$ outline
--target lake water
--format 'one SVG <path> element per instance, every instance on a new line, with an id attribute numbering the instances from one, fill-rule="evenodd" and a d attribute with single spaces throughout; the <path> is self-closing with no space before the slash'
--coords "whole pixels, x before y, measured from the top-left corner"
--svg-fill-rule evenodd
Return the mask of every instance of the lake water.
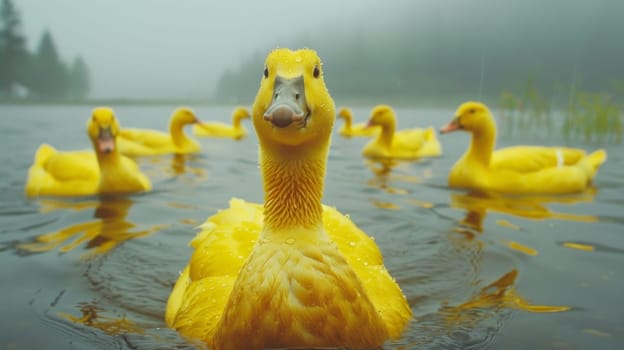
<path id="1" fill-rule="evenodd" d="M 609 158 L 600 170 L 593 190 L 573 196 L 484 197 L 446 188 L 446 174 L 468 145 L 468 134 L 458 133 L 442 136 L 443 157 L 399 164 L 385 173 L 359 155 L 366 138 L 345 139 L 335 134 L 330 152 L 324 203 L 335 206 L 376 239 L 385 257 L 385 264 L 405 292 L 415 316 L 401 339 L 386 344 L 386 349 L 620 349 L 624 341 L 624 159 L 621 145 L 605 145 Z M 35 150 L 44 141 L 62 150 L 90 148 L 84 127 L 92 109 L 86 106 L 0 106 L 0 298 L 0 349 L 134 349 L 195 348 L 163 324 L 166 301 L 174 281 L 192 253 L 187 244 L 196 233 L 195 227 L 228 203 L 231 196 L 261 203 L 263 194 L 257 161 L 257 141 L 250 122 L 244 122 L 251 135 L 240 141 L 202 138 L 202 154 L 185 158 L 169 156 L 140 159 L 139 164 L 153 180 L 154 192 L 110 199 L 88 198 L 76 199 L 26 198 L 22 191 Z M 169 116 L 176 106 L 121 106 L 115 108 L 122 126 L 166 129 Z M 399 127 L 441 126 L 452 118 L 453 109 L 397 108 Z M 233 106 L 201 106 L 194 108 L 200 119 L 228 121 Z M 499 147 L 514 144 L 566 144 L 560 136 L 554 135 L 548 140 L 519 136 L 499 141 Z M 353 108 L 357 121 L 364 121 L 371 106 Z M 571 144 L 592 150 L 596 145 Z"/>

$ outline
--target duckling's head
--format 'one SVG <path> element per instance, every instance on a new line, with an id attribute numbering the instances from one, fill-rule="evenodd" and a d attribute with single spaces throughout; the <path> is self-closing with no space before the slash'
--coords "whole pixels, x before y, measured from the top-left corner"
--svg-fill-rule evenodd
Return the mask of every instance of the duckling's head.
<path id="1" fill-rule="evenodd" d="M 235 121 L 239 120 L 238 121 L 252 117 L 251 116 L 249 110 L 245 107 L 240 106 L 235 108 L 232 114 L 233 120 Z"/>
<path id="2" fill-rule="evenodd" d="M 474 133 L 482 132 L 486 128 L 491 127 L 494 123 L 493 118 L 488 108 L 485 104 L 478 102 L 471 101 L 461 104 L 455 113 L 454 119 L 446 125 L 440 129 L 440 133 L 446 133 L 461 130 L 465 130 Z"/>
<path id="3" fill-rule="evenodd" d="M 346 121 L 351 121 L 353 117 L 353 115 L 351 109 L 346 107 L 343 107 L 339 110 L 338 115 L 338 116 Z"/>
<path id="4" fill-rule="evenodd" d="M 173 123 L 180 125 L 185 125 L 197 123 L 199 122 L 193 110 L 187 107 L 180 107 L 175 110 L 171 120 L 173 125 Z"/>
<path id="5" fill-rule="evenodd" d="M 370 127 L 375 126 L 390 127 L 394 127 L 396 123 L 396 118 L 393 110 L 390 106 L 386 105 L 376 105 L 371 111 L 367 126 Z"/>
<path id="6" fill-rule="evenodd" d="M 272 144 L 295 146 L 305 144 L 311 141 L 328 142 L 335 117 L 335 108 L 334 103 L 324 83 L 321 61 L 316 52 L 310 49 L 302 49 L 295 51 L 287 49 L 276 49 L 267 55 L 261 84 L 252 108 L 252 116 L 255 129 L 261 144 L 265 145 Z"/>
<path id="7" fill-rule="evenodd" d="M 101 154 L 107 154 L 116 150 L 116 138 L 120 131 L 120 127 L 118 122 L 112 109 L 107 107 L 100 107 L 93 109 L 92 116 L 89 120 L 87 126 L 87 133 L 93 144 L 96 153 Z"/>

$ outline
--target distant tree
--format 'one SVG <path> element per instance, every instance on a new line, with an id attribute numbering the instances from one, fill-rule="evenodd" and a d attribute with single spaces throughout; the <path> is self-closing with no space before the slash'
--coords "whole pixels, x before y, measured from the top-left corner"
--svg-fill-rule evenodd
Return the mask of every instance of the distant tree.
<path id="1" fill-rule="evenodd" d="M 82 57 L 79 56 L 74 60 L 70 69 L 70 95 L 73 99 L 80 100 L 84 99 L 88 95 L 90 87 L 90 83 L 88 67 Z"/>
<path id="2" fill-rule="evenodd" d="M 21 22 L 19 13 L 11 0 L 3 0 L 0 12 L 0 88 L 1 94 L 7 97 L 12 97 L 14 92 L 13 89 L 16 83 L 20 81 L 19 72 L 21 70 L 20 63 L 27 52 L 25 48 L 25 39 L 21 32 Z"/>
<path id="3" fill-rule="evenodd" d="M 445 101 L 496 98 L 502 90 L 523 91 L 528 77 L 534 77 L 533 87 L 541 91 L 552 91 L 557 84 L 572 84 L 582 77 L 582 88 L 592 92 L 610 91 L 613 79 L 623 81 L 624 46 L 621 38 L 624 31 L 624 0 L 595 0 L 589 5 L 584 1 L 496 0 L 456 1 L 451 5 L 446 1 L 423 0 L 409 2 L 392 22 L 381 21 L 337 29 L 329 27 L 312 38 L 291 38 L 286 47 L 314 47 L 323 59 L 327 85 L 335 99 L 346 98 L 379 97 L 387 101 Z M 232 67 L 220 77 L 216 89 L 216 98 L 248 98 L 258 83 L 257 72 L 262 66 L 260 61 L 244 60 L 236 67 Z M 546 97 L 559 98 L 561 94 L 553 92 Z"/>
<path id="4" fill-rule="evenodd" d="M 32 89 L 39 97 L 50 98 L 62 98 L 67 97 L 69 90 L 69 70 L 61 60 L 59 56 L 51 34 L 47 29 L 43 34 L 36 53 L 33 70 L 35 72 L 32 83 Z"/>

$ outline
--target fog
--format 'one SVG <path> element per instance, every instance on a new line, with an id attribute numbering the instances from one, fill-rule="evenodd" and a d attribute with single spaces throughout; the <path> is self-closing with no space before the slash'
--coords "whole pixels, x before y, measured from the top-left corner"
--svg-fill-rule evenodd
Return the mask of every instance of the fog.
<path id="1" fill-rule="evenodd" d="M 108 0 L 104 1 L 66 0 L 43 1 L 39 0 L 14 0 L 21 15 L 23 31 L 27 38 L 29 48 L 35 49 L 45 28 L 50 30 L 62 59 L 69 61 L 77 55 L 83 56 L 88 65 L 91 76 L 91 98 L 204 98 L 212 96 L 217 79 L 225 69 L 239 63 L 248 54 L 258 49 L 265 51 L 282 44 L 285 39 L 298 35 L 312 35 L 325 27 L 343 28 L 346 22 L 352 23 L 373 9 L 385 7 L 384 1 L 362 0 L 298 2 L 293 0 L 257 1 L 233 0 L 221 1 L 187 0 L 182 1 L 164 0 Z M 408 1 L 396 1 L 390 6 L 399 11 Z"/>
<path id="2" fill-rule="evenodd" d="M 270 49 L 279 46 L 311 46 L 318 49 L 327 66 L 328 84 L 339 95 L 367 96 L 386 93 L 395 95 L 426 94 L 437 96 L 465 94 L 475 98 L 484 94 L 497 95 L 501 90 L 522 84 L 533 78 L 547 88 L 583 81 L 589 89 L 604 90 L 621 83 L 624 58 L 624 0 L 598 0 L 589 2 L 578 0 L 537 1 L 487 0 L 416 0 L 386 1 L 364 0 L 298 2 L 281 0 L 272 1 L 128 0 L 91 1 L 79 0 L 14 0 L 20 12 L 29 48 L 36 46 L 43 31 L 48 28 L 64 61 L 81 54 L 87 62 L 91 76 L 90 98 L 161 99 L 225 99 L 248 101 L 256 89 L 263 58 Z"/>

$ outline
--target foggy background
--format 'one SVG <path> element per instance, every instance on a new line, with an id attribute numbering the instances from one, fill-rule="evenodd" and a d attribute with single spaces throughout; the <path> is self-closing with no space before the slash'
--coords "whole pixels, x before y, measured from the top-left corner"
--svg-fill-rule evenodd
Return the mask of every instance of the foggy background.
<path id="1" fill-rule="evenodd" d="M 186 99 L 249 103 L 256 92 L 266 53 L 279 46 L 316 48 L 324 62 L 327 83 L 334 96 L 357 99 L 379 96 L 402 100 L 443 99 L 448 96 L 467 98 L 498 96 L 505 89 L 520 89 L 528 83 L 538 85 L 549 95 L 564 94 L 572 83 L 590 91 L 621 91 L 624 78 L 624 0 L 556 0 L 543 2 L 539 0 L 446 0 L 383 1 L 363 0 L 298 2 L 282 0 L 270 1 L 211 1 L 191 0 L 179 1 L 13 0 L 22 20 L 22 28 L 29 50 L 35 50 L 44 31 L 49 29 L 62 59 L 68 61 L 80 55 L 87 64 L 90 77 L 90 99 Z"/>

